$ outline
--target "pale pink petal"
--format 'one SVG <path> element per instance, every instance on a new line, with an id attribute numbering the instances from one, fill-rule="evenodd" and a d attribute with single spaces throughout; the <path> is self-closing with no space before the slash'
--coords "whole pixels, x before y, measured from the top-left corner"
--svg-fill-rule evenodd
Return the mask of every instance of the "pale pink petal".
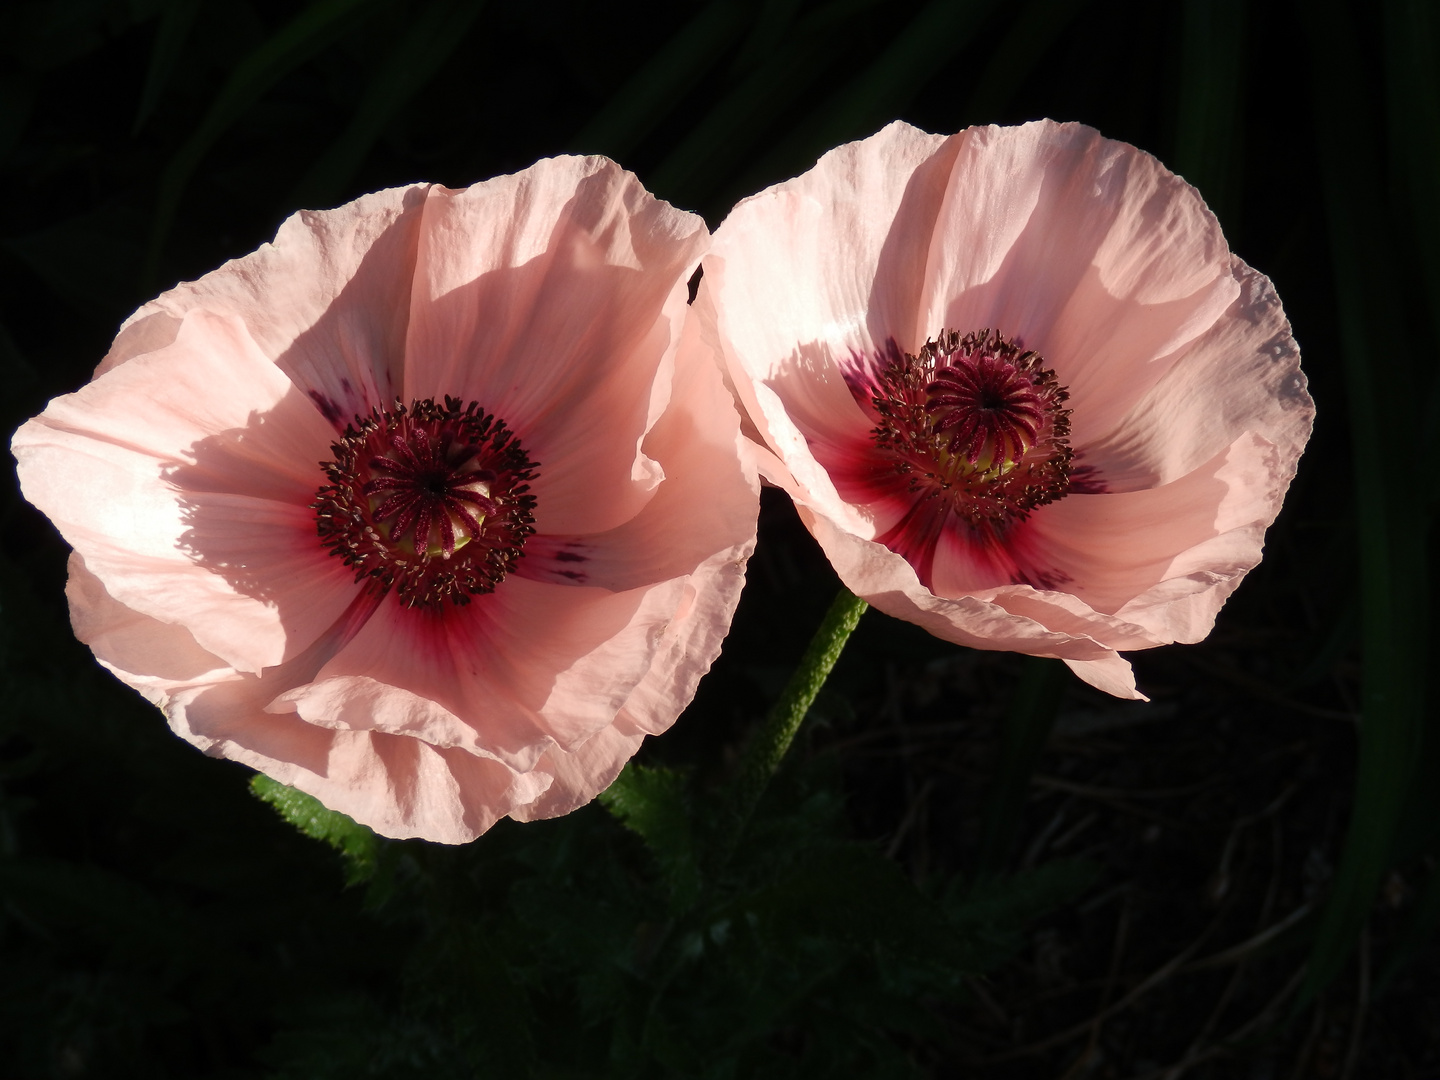
<path id="1" fill-rule="evenodd" d="M 752 535 L 745 543 L 707 559 L 686 581 L 682 601 L 664 630 L 650 669 L 632 692 L 614 722 L 568 752 L 552 746 L 539 760 L 534 768 L 555 778 L 536 803 L 510 812 L 511 816 L 525 821 L 565 814 L 591 799 L 612 782 L 646 735 L 666 731 L 695 694 L 699 681 L 718 656 L 744 584 L 746 563 L 755 543 Z"/>
<path id="2" fill-rule="evenodd" d="M 1040 558 L 1063 576 L 1064 590 L 1103 614 L 1113 614 L 1147 628 L 1158 642 L 1197 641 L 1210 631 L 1217 610 L 1245 573 L 1260 561 L 1264 529 L 1275 519 L 1288 478 L 1279 474 L 1276 447 L 1258 435 L 1246 435 L 1198 470 L 1160 487 L 1124 493 L 1072 496 L 1040 509 L 1031 521 Z M 1174 608 L 1180 596 L 1206 595 L 1204 603 L 1183 605 L 1184 615 Z"/>
<path id="3" fill-rule="evenodd" d="M 309 725 L 290 715 L 272 715 L 254 710 L 271 687 L 251 685 L 249 681 L 224 681 L 211 686 L 182 688 L 171 695 L 167 708 L 172 730 L 208 753 L 238 761 L 312 795 L 328 806 L 387 836 L 459 844 L 475 839 L 513 808 L 533 802 L 550 780 L 543 773 L 517 773 L 499 762 L 460 750 L 435 748 L 418 739 L 369 731 L 336 731 Z"/>
<path id="4" fill-rule="evenodd" d="M 874 349 L 911 334 L 935 221 L 944 197 L 954 154 L 946 140 L 897 121 L 871 138 L 831 150 L 810 172 L 737 203 L 718 232 L 706 262 L 706 281 L 714 266 L 720 267 L 726 304 L 719 311 L 720 334 L 756 379 L 769 380 L 791 364 L 794 350 L 820 344 L 842 359 L 853 349 Z"/>
<path id="5" fill-rule="evenodd" d="M 552 742 L 573 746 L 610 722 L 650 667 L 666 627 L 683 600 L 683 579 L 619 594 L 602 589 L 536 583 L 512 577 L 493 593 L 479 597 L 464 608 L 406 609 L 388 597 L 372 619 L 307 683 L 279 696 L 276 707 L 296 710 L 305 720 L 326 726 L 387 731 L 490 756 L 526 771 Z"/>
<path id="6" fill-rule="evenodd" d="M 1123 699 L 1149 701 L 1148 697 L 1137 690 L 1133 670 L 1128 661 L 1116 654 L 1099 660 L 1086 661 L 1066 660 L 1065 662 L 1072 672 L 1088 684 L 1104 692 Z"/>
<path id="7" fill-rule="evenodd" d="M 650 668 L 630 693 L 620 713 L 640 730 L 655 735 L 668 729 L 695 694 L 699 681 L 719 655 L 745 581 L 745 566 L 756 542 L 753 535 L 743 543 L 710 557 L 685 579 L 679 603 L 659 637 Z"/>
<path id="8" fill-rule="evenodd" d="M 883 612 L 919 625 L 941 639 L 977 648 L 1010 650 L 1069 659 L 1100 659 L 1112 650 L 1088 636 L 1052 631 L 1042 623 L 1007 612 L 996 605 L 974 597 L 940 598 L 921 585 L 912 567 L 903 558 L 882 545 L 857 537 L 801 506 L 800 515 L 823 548 L 844 585 Z"/>
<path id="9" fill-rule="evenodd" d="M 686 283 L 709 241 L 702 219 L 653 199 L 632 175 L 604 158 L 555 158 L 457 193 L 435 188 L 426 204 L 407 348 L 406 394 L 415 398 L 448 394 L 476 402 L 508 423 L 542 467 L 536 483 L 538 526 L 542 532 L 590 532 L 611 529 L 637 513 L 662 476 L 640 452 L 640 441 L 666 402 L 665 365 L 678 340 L 685 309 Z"/>
<path id="10" fill-rule="evenodd" d="M 626 763 L 637 752 L 646 732 L 637 730 L 622 712 L 613 724 L 597 732 L 583 743 L 568 752 L 553 748 L 545 753 L 536 764 L 535 775 L 548 777 L 551 781 L 534 799 L 511 810 L 509 816 L 523 822 L 556 817 L 569 813 L 588 802 L 612 784 Z"/>
<path id="11" fill-rule="evenodd" d="M 953 154 L 945 139 L 896 122 L 868 140 L 842 146 L 826 154 L 814 170 L 738 203 L 725 220 L 706 259 L 696 308 L 709 307 L 716 327 L 716 342 L 751 420 L 823 512 L 860 530 L 864 518 L 850 511 L 806 446 L 809 438 L 833 441 L 867 431 L 871 424 L 854 402 L 840 375 L 853 356 L 873 352 L 891 339 L 911 338 L 933 224 L 944 196 Z"/>
<path id="12" fill-rule="evenodd" d="M 67 594 L 77 635 L 107 668 L 162 708 L 175 732 L 209 754 L 239 761 L 301 790 L 383 834 L 398 838 L 419 836 L 445 843 L 466 843 L 485 831 L 502 815 L 533 804 L 552 783 L 549 771 L 520 774 L 496 761 L 459 751 L 433 748 L 416 739 L 370 731 L 337 731 L 301 722 L 294 714 L 266 713 L 265 707 L 279 690 L 314 675 L 315 659 L 268 670 L 259 676 L 240 673 L 200 648 L 183 627 L 162 623 L 131 610 L 115 600 L 74 555 Z"/>
<path id="13" fill-rule="evenodd" d="M 69 556 L 66 592 L 73 630 L 77 639 L 86 644 L 109 666 L 127 673 L 127 681 L 134 685 L 136 679 L 155 680 L 156 685 L 167 683 L 180 684 L 229 667 L 221 659 L 203 649 L 184 627 L 162 622 L 122 605 L 108 593 L 100 579 L 87 570 L 83 557 L 76 551 Z"/>
<path id="14" fill-rule="evenodd" d="M 519 682 L 523 677 L 526 688 L 546 691 L 537 708 L 541 728 L 564 748 L 571 747 L 612 720 L 654 664 L 669 629 L 686 602 L 686 579 L 678 578 L 639 589 L 613 593 L 604 589 L 534 583 L 516 578 L 510 595 L 506 626 L 516 628 L 502 644 L 502 653 Z"/>
<path id="15" fill-rule="evenodd" d="M 1090 637 L 1113 650 L 1138 650 L 1169 643 L 1168 639 L 1162 639 L 1151 629 L 1116 615 L 1108 615 L 1098 612 L 1073 594 L 1057 589 L 1044 590 L 1021 584 L 981 591 L 976 597 L 1016 616 L 1031 620 L 1057 633 Z"/>
<path id="16" fill-rule="evenodd" d="M 944 207 L 939 217 L 918 318 L 920 341 L 947 328 L 961 331 L 992 327 L 1040 352 L 1070 392 L 1075 442 L 1081 445 L 1105 430 L 1173 364 L 1176 352 L 1215 322 L 1238 294 L 1224 237 L 1196 190 L 1135 147 L 1105 139 L 1084 126 L 1042 121 L 1011 128 L 971 128 L 953 138 L 960 145 Z"/>
<path id="17" fill-rule="evenodd" d="M 609 785 L 647 734 L 656 734 L 668 728 L 694 694 L 699 681 L 718 655 L 744 582 L 744 569 L 754 538 L 737 548 L 717 554 L 686 580 L 681 603 L 664 627 L 650 667 L 614 719 L 567 750 L 551 741 L 527 768 L 537 794 L 533 801 L 516 803 L 507 812 L 522 822 L 569 813 Z M 370 704 L 378 716 L 405 707 L 396 700 L 404 696 L 395 687 L 376 684 Z M 446 746 L 425 732 L 414 731 L 428 745 Z M 316 682 L 315 689 L 324 689 L 343 679 Z M 444 751 L 453 768 L 458 758 L 453 750 Z"/>
<path id="18" fill-rule="evenodd" d="M 373 406 L 388 406 L 401 391 L 411 281 L 427 184 L 379 191 L 325 212 L 301 211 L 284 221 L 273 242 L 240 259 L 230 261 L 197 282 L 182 283 L 138 311 L 115 344 L 120 349 L 130 328 L 161 314 L 179 318 L 196 309 L 242 319 L 255 344 L 338 429 Z M 99 370 L 106 371 L 119 359 L 114 349 Z"/>
<path id="19" fill-rule="evenodd" d="M 942 140 L 899 126 L 825 156 L 812 171 L 739 205 L 717 232 L 694 310 L 706 320 L 761 449 L 754 453 L 763 475 L 787 491 L 847 586 L 877 607 L 956 643 L 1065 658 L 1090 683 L 1126 698 L 1137 696 L 1128 664 L 1114 652 L 1204 636 L 1224 600 L 1259 558 L 1264 528 L 1275 518 L 1314 415 L 1291 336 L 1269 283 L 1230 255 L 1218 225 L 1196 191 L 1143 152 L 1078 125 L 1041 121 L 1012 128 L 975 128 Z M 945 330 L 963 334 L 987 328 L 1040 353 L 1067 389 L 1074 484 L 1069 494 L 991 529 L 973 528 L 907 485 L 874 442 L 866 377 L 890 343 L 911 354 Z M 851 213 L 873 215 L 864 232 L 846 226 Z M 876 256 L 878 236 L 886 252 L 905 252 L 900 263 Z M 824 190 L 826 209 L 817 209 L 805 195 Z M 876 191 L 904 192 L 887 204 Z"/>
<path id="20" fill-rule="evenodd" d="M 531 539 L 517 573 L 536 580 L 590 585 L 620 591 L 685 576 L 718 552 L 754 541 L 759 481 L 754 462 L 742 460 L 738 413 L 720 375 L 717 358 L 700 335 L 700 319 L 688 318 L 676 362 L 668 408 L 644 437 L 643 452 L 662 466 L 666 479 L 643 509 L 624 524 L 604 532 L 587 535 L 548 534 Z"/>
<path id="21" fill-rule="evenodd" d="M 419 187 L 377 194 L 332 212 L 296 215 L 262 251 L 161 296 L 126 322 L 90 387 L 54 403 L 14 440 L 25 490 L 76 547 L 69 592 L 75 628 L 104 664 L 164 710 L 176 732 L 207 752 L 250 764 L 389 835 L 469 841 L 501 816 L 536 817 L 570 809 L 610 782 L 647 731 L 663 731 L 686 705 L 721 647 L 753 543 L 758 486 L 753 458 L 741 453 L 739 420 L 709 351 L 677 352 L 686 315 L 686 284 L 709 240 L 702 221 L 652 199 L 631 175 L 602 159 L 558 159 L 460 193 Z M 439 504 L 444 555 L 495 543 L 496 562 L 469 561 L 458 578 L 416 565 L 410 527 L 425 537 Z M 450 414 L 452 398 L 505 420 L 533 460 L 516 459 L 474 413 Z M 509 571 L 506 550 L 530 534 L 524 482 L 538 504 L 531 576 Z M 500 485 L 487 533 L 461 510 L 487 493 L 462 483 Z M 560 571 L 580 561 L 596 579 L 588 584 Z M 446 603 L 456 587 L 475 591 L 466 607 Z M 457 544 L 452 511 L 470 533 Z"/>
<path id="22" fill-rule="evenodd" d="M 745 356 L 721 334 L 716 298 L 726 296 L 726 271 L 723 258 L 709 257 L 692 310 L 723 359 L 730 380 L 752 426 L 764 440 L 756 458 L 762 475 L 794 498 L 845 524 L 851 531 L 868 536 L 874 533 L 868 516 L 841 496 L 834 478 L 816 456 L 807 433 L 790 415 L 788 401 L 766 382 L 745 369 Z M 806 362 L 797 348 L 790 357 L 791 364 L 780 369 L 771 381 L 782 383 L 794 393 L 807 386 L 802 372 L 814 377 L 816 385 L 808 400 L 814 406 L 806 417 L 808 429 L 824 433 L 823 447 L 839 446 L 848 433 L 852 439 L 864 438 L 871 425 L 841 381 L 839 369 L 820 362 L 813 347 Z"/>
<path id="23" fill-rule="evenodd" d="M 1264 530 L 1277 512 L 1285 485 L 1277 466 L 1277 448 L 1254 434 L 1244 436 L 1205 466 L 1163 487 L 1126 493 L 1071 496 L 1040 509 L 1006 538 L 1004 552 L 1021 560 L 1029 571 L 1040 569 L 1056 578 L 1052 588 L 1010 584 L 997 565 L 989 570 L 996 584 L 978 580 L 975 552 L 946 537 L 935 561 L 934 590 L 940 596 L 972 595 L 1060 632 L 1090 636 L 1114 649 L 1140 649 L 1173 642 L 1201 640 L 1209 631 L 1221 604 L 1259 560 Z M 977 575 L 968 585 L 959 574 Z"/>
<path id="24" fill-rule="evenodd" d="M 1277 447 L 1280 495 L 1292 476 L 1311 429 L 1314 411 L 1299 364 L 1300 356 L 1271 281 L 1232 257 L 1232 270 L 1241 292 L 1223 319 L 1219 320 L 1185 350 L 1167 373 L 1108 430 L 1084 444 L 1083 462 L 1099 471 L 1109 491 L 1125 491 L 1168 483 L 1204 464 L 1246 432 L 1258 433 Z"/>
<path id="25" fill-rule="evenodd" d="M 198 312 L 186 316 L 171 346 L 134 358 L 77 392 L 57 400 L 18 431 L 13 441 L 23 491 L 51 520 L 122 603 L 162 621 L 184 624 L 204 647 L 244 671 L 274 665 L 302 650 L 347 607 L 355 593 L 348 574 L 314 542 L 314 519 L 306 507 L 323 478 L 317 461 L 328 452 L 328 428 L 288 381 L 256 350 L 237 321 Z"/>
<path id="26" fill-rule="evenodd" d="M 169 345 L 133 359 L 75 392 L 55 399 L 32 424 L 85 438 L 153 458 L 172 470 L 188 467 L 187 476 L 195 476 L 194 486 L 225 484 L 228 472 L 240 471 L 244 476 L 224 489 L 282 500 L 308 499 L 324 478 L 318 462 L 328 455 L 333 432 L 296 391 L 292 384 L 258 349 L 239 319 L 197 310 L 181 320 Z"/>
<path id="27" fill-rule="evenodd" d="M 92 377 L 96 378 L 137 356 L 160 351 L 173 343 L 183 322 L 183 315 L 172 314 L 161 307 L 158 301 L 151 301 L 126 319 L 110 349 L 97 367 Z"/>

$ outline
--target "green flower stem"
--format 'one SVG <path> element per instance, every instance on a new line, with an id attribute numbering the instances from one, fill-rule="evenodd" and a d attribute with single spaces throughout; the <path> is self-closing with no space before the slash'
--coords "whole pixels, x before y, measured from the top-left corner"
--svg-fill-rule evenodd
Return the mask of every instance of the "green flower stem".
<path id="1" fill-rule="evenodd" d="M 826 614 L 780 697 L 745 750 L 731 792 L 731 820 L 726 841 L 733 848 L 770 780 L 777 770 L 819 691 L 829 675 L 868 604 L 843 587 Z"/>

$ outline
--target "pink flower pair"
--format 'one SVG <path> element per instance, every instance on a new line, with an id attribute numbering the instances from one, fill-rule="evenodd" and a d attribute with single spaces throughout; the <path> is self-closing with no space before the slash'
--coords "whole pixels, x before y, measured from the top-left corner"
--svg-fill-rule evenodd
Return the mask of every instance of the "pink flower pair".
<path id="1" fill-rule="evenodd" d="M 388 835 L 465 842 L 506 814 L 524 820 L 566 813 L 608 785 L 645 736 L 672 724 L 721 648 L 754 543 L 759 471 L 789 492 L 846 584 L 877 607 L 961 643 L 1061 657 L 1097 687 L 1135 695 L 1121 650 L 1204 636 L 1223 600 L 1255 561 L 1308 433 L 1311 412 L 1292 339 L 1268 282 L 1234 258 L 1196 193 L 1141 152 L 1077 126 L 1043 123 L 936 138 L 899 124 L 827 155 L 812 172 L 739 204 L 711 241 L 700 219 L 651 198 L 634 177 L 602 158 L 557 158 L 462 191 L 416 185 L 288 220 L 273 243 L 147 305 L 128 320 L 90 385 L 55 401 L 13 439 L 24 490 L 74 548 L 68 591 L 75 630 L 107 667 L 159 705 L 179 734 L 207 751 L 247 763 Z M 686 285 L 703 256 L 705 273 L 695 305 L 686 307 Z"/>

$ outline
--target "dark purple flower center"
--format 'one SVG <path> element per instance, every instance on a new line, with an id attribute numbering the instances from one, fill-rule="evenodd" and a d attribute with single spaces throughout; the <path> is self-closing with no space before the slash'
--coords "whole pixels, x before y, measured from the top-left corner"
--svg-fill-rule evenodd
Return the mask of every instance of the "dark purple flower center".
<path id="1" fill-rule="evenodd" d="M 335 458 L 322 465 L 330 482 L 320 487 L 313 505 L 321 544 L 354 568 L 356 579 L 384 592 L 393 588 L 404 605 L 438 607 L 445 599 L 462 606 L 474 595 L 491 592 L 514 568 L 533 529 L 535 498 L 528 493 L 537 468 L 508 428 L 473 402 L 466 405 L 447 395 L 442 406 L 428 398 L 356 418 L 333 447 Z"/>
<path id="2" fill-rule="evenodd" d="M 1000 525 L 1027 516 L 1030 509 L 1063 497 L 1070 487 L 1069 410 L 1062 407 L 1069 393 L 1043 365 L 1041 357 L 986 329 L 962 336 L 947 330 L 912 355 L 893 349 L 878 361 L 865 385 L 877 423 L 870 436 L 894 474 L 923 500 L 933 500 L 974 527 Z"/>

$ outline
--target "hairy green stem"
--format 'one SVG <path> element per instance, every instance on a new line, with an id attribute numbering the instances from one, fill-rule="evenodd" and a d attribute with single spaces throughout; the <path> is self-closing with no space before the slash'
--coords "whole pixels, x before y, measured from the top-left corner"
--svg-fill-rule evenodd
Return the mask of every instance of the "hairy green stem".
<path id="1" fill-rule="evenodd" d="M 868 604 L 843 587 L 826 614 L 780 697 L 746 748 L 732 788 L 729 842 L 734 845 L 770 780 L 777 770 L 819 691 L 829 675 Z"/>

